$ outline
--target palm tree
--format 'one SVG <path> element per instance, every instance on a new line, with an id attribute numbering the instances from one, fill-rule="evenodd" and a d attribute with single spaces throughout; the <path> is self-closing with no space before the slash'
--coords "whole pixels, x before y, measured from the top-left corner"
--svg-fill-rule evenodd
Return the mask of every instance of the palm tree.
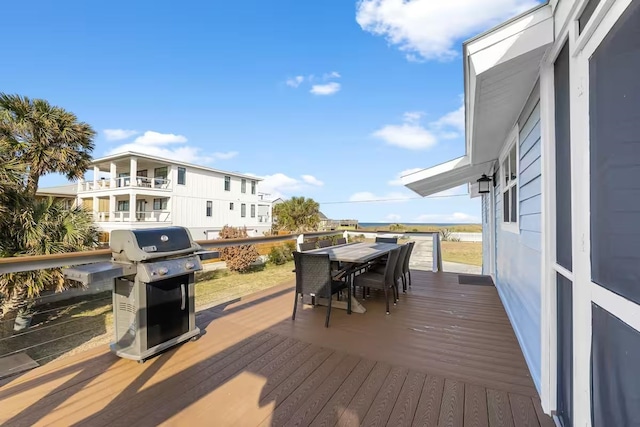
<path id="1" fill-rule="evenodd" d="M 94 225 L 92 216 L 80 207 L 68 209 L 61 203 L 51 198 L 36 200 L 14 190 L 2 192 L 0 202 L 8 207 L 8 212 L 0 216 L 0 256 L 40 255 L 61 253 L 94 248 L 97 244 L 98 232 Z M 10 334 L 13 327 L 12 320 L 22 311 L 29 307 L 31 301 L 44 290 L 62 291 L 68 284 L 64 279 L 60 268 L 0 275 L 0 337 Z"/>
<path id="2" fill-rule="evenodd" d="M 35 197 L 40 177 L 49 173 L 59 173 L 64 175 L 70 180 L 81 178 L 91 162 L 91 153 L 94 147 L 92 140 L 96 132 L 87 123 L 79 122 L 75 115 L 42 99 L 32 99 L 23 96 L 0 93 L 0 138 L 5 146 L 4 149 L 9 150 L 10 158 L 24 165 L 26 174 L 26 193 Z"/>
<path id="3" fill-rule="evenodd" d="M 310 198 L 300 197 L 294 197 L 282 203 L 275 205 L 273 209 L 273 215 L 275 224 L 278 229 L 297 233 L 316 230 L 320 219 L 319 214 L 319 204 Z"/>

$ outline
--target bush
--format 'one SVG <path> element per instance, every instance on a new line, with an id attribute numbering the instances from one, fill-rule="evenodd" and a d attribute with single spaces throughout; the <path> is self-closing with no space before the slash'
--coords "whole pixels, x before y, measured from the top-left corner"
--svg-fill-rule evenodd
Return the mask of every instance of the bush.
<path id="1" fill-rule="evenodd" d="M 364 234 L 359 234 L 361 235 L 349 235 L 348 240 L 349 242 L 353 243 L 360 242 L 364 242 L 365 238 Z"/>
<path id="2" fill-rule="evenodd" d="M 453 236 L 452 231 L 448 229 L 445 228 L 440 230 L 441 238 L 442 241 L 459 242 L 460 238 Z"/>
<path id="3" fill-rule="evenodd" d="M 240 245 L 238 246 L 228 247 L 220 249 L 221 259 L 225 261 L 229 270 L 233 271 L 244 272 L 248 271 L 253 263 L 259 258 L 259 254 L 254 245 Z M 219 235 L 219 239 L 223 239 L 248 238 L 246 227 L 238 228 L 228 226 L 224 226 Z"/>
<path id="4" fill-rule="evenodd" d="M 392 231 L 401 231 L 405 230 L 405 226 L 401 224 L 399 224 L 395 223 L 397 224 L 392 224 L 389 226 L 389 230 Z"/>
<path id="5" fill-rule="evenodd" d="M 272 247 L 268 256 L 268 262 L 275 265 L 282 265 L 286 263 L 287 262 L 287 258 L 285 254 L 282 247 L 274 247 L 276 246 Z"/>
<path id="6" fill-rule="evenodd" d="M 291 241 L 287 241 L 282 248 L 283 253 L 285 257 L 288 261 L 293 260 L 293 252 L 296 251 L 297 247 L 296 242 Z"/>

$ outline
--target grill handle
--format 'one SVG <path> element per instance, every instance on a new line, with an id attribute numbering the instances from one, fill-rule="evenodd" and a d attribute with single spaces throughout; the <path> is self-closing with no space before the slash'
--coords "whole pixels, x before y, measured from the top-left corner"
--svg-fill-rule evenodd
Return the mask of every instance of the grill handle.
<path id="1" fill-rule="evenodd" d="M 186 285 L 182 284 L 180 285 L 181 289 L 181 299 L 182 297 L 181 306 L 181 310 L 185 310 L 186 305 L 186 301 L 185 286 Z"/>

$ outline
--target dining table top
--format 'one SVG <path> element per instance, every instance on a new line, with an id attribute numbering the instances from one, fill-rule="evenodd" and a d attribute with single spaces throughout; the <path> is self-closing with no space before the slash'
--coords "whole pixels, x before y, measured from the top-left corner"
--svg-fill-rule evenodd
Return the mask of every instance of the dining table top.
<path id="1" fill-rule="evenodd" d="M 351 243 L 306 251 L 305 253 L 320 254 L 325 254 L 329 255 L 331 261 L 337 261 L 358 264 L 365 263 L 382 256 L 399 247 L 401 245 L 390 243 L 383 243 L 379 242 L 363 243 Z"/>

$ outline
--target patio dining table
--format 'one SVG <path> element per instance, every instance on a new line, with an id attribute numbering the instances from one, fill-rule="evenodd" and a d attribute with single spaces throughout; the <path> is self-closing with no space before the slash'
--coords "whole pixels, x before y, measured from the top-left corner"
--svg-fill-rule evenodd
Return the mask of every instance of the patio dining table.
<path id="1" fill-rule="evenodd" d="M 331 261 L 346 263 L 356 265 L 364 264 L 386 255 L 391 251 L 398 248 L 399 244 L 387 243 L 366 243 L 350 243 L 341 245 L 337 245 L 308 251 L 305 253 L 322 254 L 328 254 Z M 366 309 L 352 294 L 351 299 L 352 312 L 359 313 L 365 313 Z M 332 307 L 343 309 L 347 309 L 347 302 L 343 301 L 332 302 Z M 325 305 L 328 303 L 322 298 L 316 298 L 316 304 Z"/>

